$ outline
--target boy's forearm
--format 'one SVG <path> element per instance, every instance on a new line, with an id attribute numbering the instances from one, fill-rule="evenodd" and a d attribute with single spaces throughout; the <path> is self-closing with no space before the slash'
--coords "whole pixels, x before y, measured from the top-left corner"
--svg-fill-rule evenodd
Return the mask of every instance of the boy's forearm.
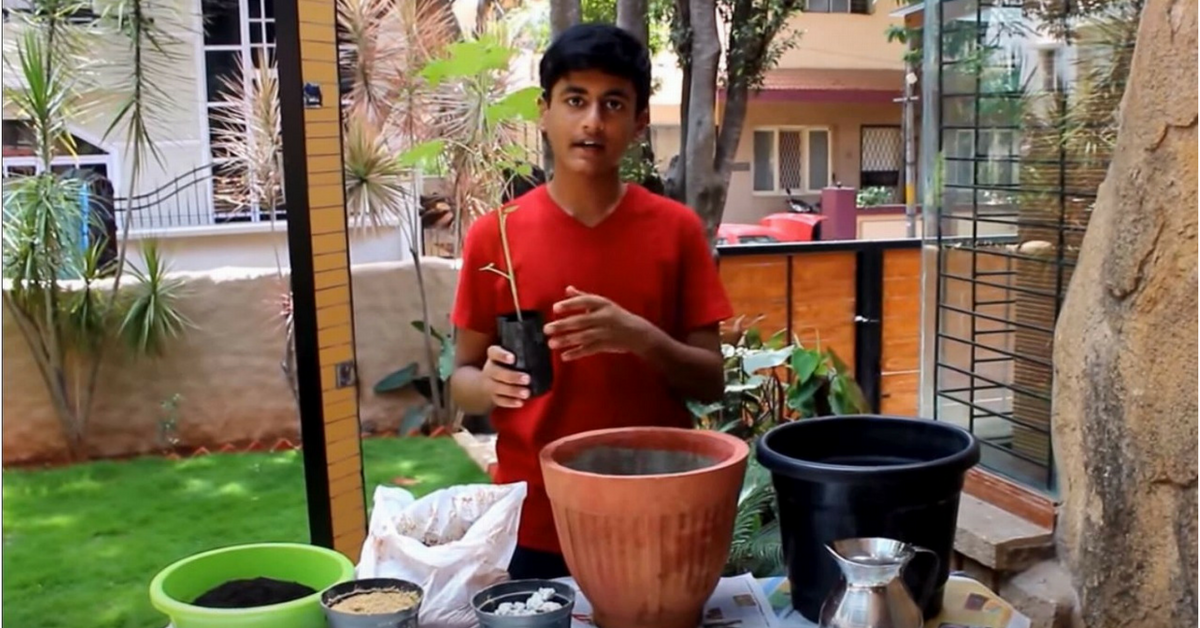
<path id="1" fill-rule="evenodd" d="M 460 366 L 455 370 L 450 379 L 450 392 L 455 405 L 466 414 L 481 415 L 489 413 L 492 409 L 491 400 L 484 387 L 482 371 L 474 366 Z"/>
<path id="2" fill-rule="evenodd" d="M 640 356 L 663 374 L 671 387 L 683 397 L 703 403 L 710 403 L 720 400 L 724 393 L 724 369 L 722 356 L 717 352 L 676 340 L 656 326 L 651 325 L 645 347 Z"/>

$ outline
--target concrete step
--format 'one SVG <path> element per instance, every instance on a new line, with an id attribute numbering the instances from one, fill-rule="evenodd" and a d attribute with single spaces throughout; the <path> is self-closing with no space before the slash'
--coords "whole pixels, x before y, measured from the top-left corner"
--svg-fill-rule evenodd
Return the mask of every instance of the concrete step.
<path id="1" fill-rule="evenodd" d="M 998 594 L 1030 619 L 1030 628 L 1070 628 L 1075 625 L 1073 614 L 1077 606 L 1077 599 L 1069 574 L 1057 561 L 1049 560 L 1040 562 L 1008 579 L 999 587 Z"/>
<path id="2" fill-rule="evenodd" d="M 955 547 L 957 552 L 999 574 L 1018 572 L 1053 556 L 1054 550 L 1052 530 L 1039 526 L 968 494 L 963 494 L 961 498 Z"/>

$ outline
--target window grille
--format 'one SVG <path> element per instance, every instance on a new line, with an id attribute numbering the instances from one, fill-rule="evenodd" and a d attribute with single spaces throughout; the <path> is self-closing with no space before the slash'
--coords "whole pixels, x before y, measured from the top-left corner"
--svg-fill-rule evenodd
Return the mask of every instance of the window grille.
<path id="1" fill-rule="evenodd" d="M 934 229 L 926 230 L 938 248 L 933 419 L 957 422 L 976 434 L 983 444 L 983 466 L 1039 490 L 1054 492 L 1053 444 L 1050 431 L 1054 329 L 1100 184 L 1104 179 L 1116 136 L 1116 116 L 1132 56 L 1141 4 L 1133 0 L 1103 0 L 1091 3 L 1055 0 L 1032 5 L 1018 0 L 950 0 L 930 5 L 940 29 L 935 53 L 937 114 L 927 131 L 939 133 L 933 180 L 940 192 Z"/>

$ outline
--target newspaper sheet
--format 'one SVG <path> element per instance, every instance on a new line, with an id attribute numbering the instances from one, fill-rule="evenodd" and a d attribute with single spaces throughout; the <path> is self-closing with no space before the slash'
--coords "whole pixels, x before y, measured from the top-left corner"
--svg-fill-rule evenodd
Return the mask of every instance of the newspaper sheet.
<path id="1" fill-rule="evenodd" d="M 698 628 L 779 628 L 778 620 L 758 581 L 750 573 L 740 576 L 721 579 L 705 608 L 702 622 Z M 596 626 L 592 620 L 592 607 L 572 579 L 566 578 L 560 580 L 576 588 L 577 594 L 572 628 L 590 628 Z"/>
<path id="2" fill-rule="evenodd" d="M 925 628 L 1030 628 L 1030 619 L 1016 611 L 1013 607 L 976 580 L 960 575 L 952 575 L 946 585 L 942 613 L 926 622 Z M 816 624 L 806 619 L 791 607 L 790 585 L 785 577 L 762 579 L 760 583 L 775 615 L 780 620 L 775 628 L 817 628 Z"/>
<path id="3" fill-rule="evenodd" d="M 721 579 L 706 607 L 702 622 L 698 628 L 817 628 L 816 624 L 807 620 L 791 607 L 790 585 L 785 577 L 754 579 L 749 573 L 741 576 Z M 952 575 L 946 584 L 943 613 L 927 622 L 924 628 L 1030 628 L 1030 620 L 975 579 L 959 575 Z M 591 605 L 572 579 L 566 577 L 563 581 L 576 588 L 577 596 L 572 628 L 594 628 Z"/>

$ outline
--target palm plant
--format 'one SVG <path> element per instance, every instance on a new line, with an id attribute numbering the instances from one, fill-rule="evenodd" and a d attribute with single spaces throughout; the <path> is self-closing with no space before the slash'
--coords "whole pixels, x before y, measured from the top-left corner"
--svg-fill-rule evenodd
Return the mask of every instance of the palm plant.
<path id="1" fill-rule="evenodd" d="M 283 199 L 282 144 L 278 77 L 275 60 L 268 54 L 260 52 L 252 67 L 246 68 L 242 56 L 238 55 L 236 70 L 232 76 L 223 76 L 220 80 L 226 106 L 213 109 L 213 148 L 216 153 L 223 155 L 224 167 L 214 178 L 217 194 L 237 211 L 265 208 L 273 211 Z M 269 215 L 274 224 L 275 212 L 270 210 Z"/>
<path id="2" fill-rule="evenodd" d="M 143 241 L 144 269 L 129 269 L 126 263 L 129 215 L 114 263 L 102 263 L 107 242 L 95 212 L 85 210 L 79 196 L 86 182 L 57 173 L 50 167 L 56 156 L 75 153 L 71 125 L 92 120 L 102 111 L 96 104 L 117 103 L 105 136 L 123 133 L 129 156 L 129 190 L 135 190 L 149 159 L 160 156 L 150 135 L 157 109 L 166 103 L 159 79 L 172 58 L 172 38 L 162 29 L 171 23 L 168 10 L 145 0 L 117 0 L 102 17 L 83 25 L 67 19 L 80 5 L 62 0 L 38 0 L 18 28 L 13 57 L 19 61 L 6 69 L 21 84 L 5 89 L 5 99 L 32 128 L 39 172 L 7 181 L 3 193 L 3 268 L 7 285 L 3 298 L 33 356 L 62 427 L 70 456 L 76 460 L 86 455 L 86 434 L 100 369 L 107 352 L 123 338 L 135 355 L 159 355 L 170 340 L 179 336 L 191 323 L 177 310 L 181 284 L 167 278 L 167 268 L 153 241 Z M 138 282 L 123 289 L 122 277 L 128 269 Z M 106 46 L 111 54 L 96 55 L 94 50 Z"/>
<path id="3" fill-rule="evenodd" d="M 409 171 L 396 154 L 426 138 L 429 131 L 425 111 L 426 83 L 417 71 L 437 55 L 458 32 L 458 23 L 433 0 L 399 3 L 382 0 L 339 0 L 338 23 L 347 36 L 341 59 L 342 72 L 350 77 L 350 85 L 343 99 L 345 137 L 344 160 L 347 209 L 358 221 L 377 228 L 386 219 L 398 220 L 414 234 L 408 252 L 413 262 L 422 303 L 422 319 L 428 331 L 430 324 L 421 258 L 415 242 L 421 228 L 404 210 L 412 199 L 405 186 Z M 447 424 L 449 413 L 438 378 L 431 378 L 434 418 L 438 424 Z M 422 333 L 427 364 L 433 373 L 438 359 L 429 331 Z"/>

